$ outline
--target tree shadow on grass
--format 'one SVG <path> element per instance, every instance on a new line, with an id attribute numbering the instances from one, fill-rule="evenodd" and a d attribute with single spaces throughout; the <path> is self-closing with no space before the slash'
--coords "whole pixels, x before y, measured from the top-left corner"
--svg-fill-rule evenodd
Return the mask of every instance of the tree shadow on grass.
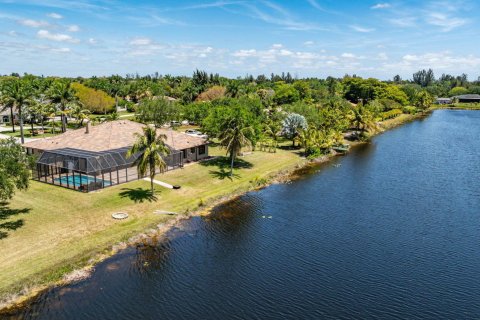
<path id="1" fill-rule="evenodd" d="M 209 172 L 212 176 L 217 178 L 221 180 L 228 179 L 232 181 L 234 177 L 236 179 L 240 178 L 239 174 L 234 173 L 230 176 L 230 169 L 231 163 L 229 157 L 219 157 L 206 161 L 200 162 L 201 166 L 211 167 L 215 167 L 219 170 L 210 170 Z M 243 159 L 236 158 L 234 164 L 233 168 L 240 169 L 245 169 L 252 168 L 253 164 Z"/>
<path id="2" fill-rule="evenodd" d="M 139 187 L 139 188 L 134 189 L 130 188 L 122 188 L 123 191 L 119 193 L 120 197 L 124 198 L 128 198 L 136 203 L 142 203 L 145 201 L 152 202 L 157 201 L 158 198 L 153 194 L 152 195 L 151 190 L 145 189 Z"/>
<path id="3" fill-rule="evenodd" d="M 29 208 L 17 209 L 13 209 L 8 207 L 8 203 L 4 202 L 0 202 L 0 220 L 5 220 L 12 216 L 14 216 L 20 214 L 25 214 L 30 212 L 32 210 Z"/>
<path id="4" fill-rule="evenodd" d="M 210 175 L 211 175 L 221 180 L 223 180 L 226 178 L 232 181 L 233 181 L 233 178 L 238 179 L 240 178 L 240 175 L 235 173 L 234 172 L 231 176 L 230 171 L 231 170 L 226 170 L 225 168 L 221 168 L 219 171 L 211 170 L 209 171 Z"/>
<path id="5" fill-rule="evenodd" d="M 29 208 L 17 209 L 13 209 L 8 207 L 8 203 L 4 202 L 0 202 L 0 220 L 6 220 L 11 217 L 20 214 L 24 214 L 29 213 L 31 209 Z M 24 225 L 24 219 L 19 219 L 15 221 L 9 221 L 0 223 L 0 239 L 6 238 L 8 235 L 8 231 L 14 231 L 20 228 Z"/>
<path id="6" fill-rule="evenodd" d="M 199 163 L 203 166 L 208 166 L 206 167 L 214 166 L 220 169 L 225 169 L 230 168 L 231 162 L 230 163 L 230 158 L 226 157 L 218 157 L 207 161 L 203 161 Z M 252 168 L 253 164 L 243 159 L 236 158 L 234 164 L 234 168 L 240 169 L 247 168 Z"/>

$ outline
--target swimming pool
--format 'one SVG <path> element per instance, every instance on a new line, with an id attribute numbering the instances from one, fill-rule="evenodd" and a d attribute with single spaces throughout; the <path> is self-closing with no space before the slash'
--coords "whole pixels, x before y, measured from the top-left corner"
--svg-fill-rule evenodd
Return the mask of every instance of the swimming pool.
<path id="1" fill-rule="evenodd" d="M 87 185 L 92 182 L 95 182 L 95 178 L 91 176 L 81 175 L 83 176 L 77 175 L 74 176 L 72 175 L 68 176 L 64 176 L 59 178 L 55 178 L 55 182 L 64 185 L 79 187 L 83 185 Z M 106 180 L 98 179 L 97 177 L 96 182 L 102 183 L 103 181 L 103 187 L 112 185 L 111 184 L 111 182 Z"/>

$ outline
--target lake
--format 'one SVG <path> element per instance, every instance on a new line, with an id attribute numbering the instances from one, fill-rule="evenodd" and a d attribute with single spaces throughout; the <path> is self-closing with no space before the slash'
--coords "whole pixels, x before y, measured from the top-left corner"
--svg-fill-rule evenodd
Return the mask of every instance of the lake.
<path id="1" fill-rule="evenodd" d="M 292 183 L 273 185 L 258 192 L 252 192 L 216 208 L 210 217 L 196 217 L 182 223 L 157 244 L 129 248 L 99 264 L 90 279 L 75 284 L 50 290 L 39 296 L 29 305 L 13 314 L 10 318 L 41 319 L 421 319 L 480 319 L 480 111 L 438 110 L 425 119 L 410 123 L 375 137 L 371 143 L 354 148 L 348 155 L 313 168 Z"/>

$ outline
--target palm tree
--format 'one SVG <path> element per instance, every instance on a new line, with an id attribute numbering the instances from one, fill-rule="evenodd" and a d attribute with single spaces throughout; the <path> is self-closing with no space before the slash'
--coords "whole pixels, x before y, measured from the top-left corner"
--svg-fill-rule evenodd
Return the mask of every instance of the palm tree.
<path id="1" fill-rule="evenodd" d="M 32 102 L 32 96 L 33 92 L 31 87 L 29 83 L 25 80 L 17 79 L 10 79 L 5 85 L 2 91 L 3 100 L 5 104 L 9 106 L 12 109 L 10 110 L 17 109 L 20 123 L 20 129 L 21 143 L 24 144 L 23 112 L 27 105 Z"/>
<path id="2" fill-rule="evenodd" d="M 370 130 L 375 130 L 376 128 L 372 113 L 360 103 L 360 104 L 352 109 L 351 118 L 351 122 L 355 129 L 360 132 L 361 137 L 364 137 L 366 132 Z"/>
<path id="3" fill-rule="evenodd" d="M 233 174 L 233 167 L 236 155 L 238 155 L 243 147 L 252 147 L 252 142 L 251 138 L 254 134 L 254 131 L 252 127 L 245 127 L 241 121 L 236 121 L 236 118 L 230 121 L 227 127 L 219 136 L 221 146 L 226 149 L 227 152 L 230 156 L 231 165 L 230 168 L 230 176 L 234 175 Z"/>
<path id="4" fill-rule="evenodd" d="M 414 103 L 416 107 L 423 111 L 424 111 L 429 108 L 432 103 L 433 103 L 433 99 L 431 96 L 426 90 L 423 90 L 416 94 Z"/>
<path id="5" fill-rule="evenodd" d="M 57 114 L 57 109 L 54 105 L 50 104 L 46 104 L 44 112 L 47 117 L 51 119 L 51 133 L 54 134 L 56 130 L 55 129 L 55 118 Z"/>
<path id="6" fill-rule="evenodd" d="M 74 106 L 78 103 L 78 99 L 75 94 L 75 90 L 71 86 L 71 82 L 61 81 L 55 81 L 50 88 L 47 93 L 47 94 L 53 104 L 54 103 L 58 108 L 61 116 L 62 128 L 62 132 L 66 132 L 66 125 L 67 121 L 66 117 L 68 113 L 68 109 Z"/>
<path id="7" fill-rule="evenodd" d="M 153 182 L 157 167 L 161 171 L 166 169 L 167 165 L 161 155 L 166 155 L 170 153 L 170 149 L 166 146 L 165 141 L 167 137 L 163 134 L 157 135 L 156 129 L 149 126 L 143 127 L 143 135 L 136 133 L 135 135 L 137 139 L 135 143 L 127 153 L 127 159 L 135 155 L 137 158 L 134 163 L 137 167 L 138 172 L 140 176 L 145 176 L 148 170 L 150 174 L 151 190 L 152 196 L 154 193 L 154 186 Z"/>
<path id="8" fill-rule="evenodd" d="M 80 127 L 83 125 L 83 121 L 89 119 L 89 117 L 91 113 L 88 109 L 84 109 L 79 103 L 72 108 L 71 113 L 72 116 L 77 119 L 78 123 L 78 127 Z"/>

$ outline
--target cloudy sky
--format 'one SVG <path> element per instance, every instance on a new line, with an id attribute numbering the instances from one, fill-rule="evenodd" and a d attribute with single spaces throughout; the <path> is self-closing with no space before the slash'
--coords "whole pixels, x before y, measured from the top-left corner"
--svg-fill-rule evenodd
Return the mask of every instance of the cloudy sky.
<path id="1" fill-rule="evenodd" d="M 0 0 L 0 75 L 14 72 L 66 76 L 84 76 L 134 73 L 149 74 L 157 71 L 162 74 L 190 75 L 195 68 L 231 76 L 288 71 L 300 77 L 354 74 L 388 79 L 399 73 L 403 78 L 411 78 L 411 73 L 421 68 L 433 68 L 436 73 L 468 74 L 470 79 L 476 79 L 480 74 L 480 46 L 478 42 L 480 34 L 480 1 L 392 1 L 300 0 L 234 1 L 130 0 L 126 1 L 106 0 Z"/>

